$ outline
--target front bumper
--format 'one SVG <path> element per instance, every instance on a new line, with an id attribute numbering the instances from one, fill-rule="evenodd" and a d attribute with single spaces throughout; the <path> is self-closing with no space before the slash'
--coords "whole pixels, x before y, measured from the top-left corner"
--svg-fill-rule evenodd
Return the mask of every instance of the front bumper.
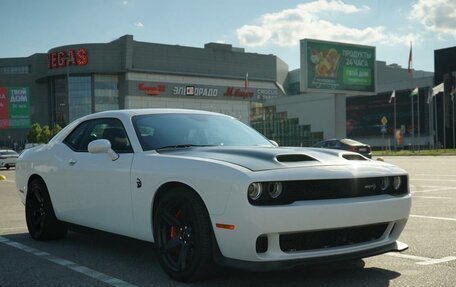
<path id="1" fill-rule="evenodd" d="M 303 201 L 284 206 L 256 206 L 241 203 L 242 199 L 246 203 L 246 198 L 231 197 L 224 214 L 220 216 L 210 216 L 214 226 L 214 232 L 223 260 L 222 264 L 229 265 L 234 261 L 237 266 L 244 265 L 257 264 L 274 267 L 299 265 L 306 263 L 333 261 L 371 256 L 391 251 L 401 251 L 405 249 L 397 244 L 397 240 L 407 221 L 410 212 L 411 202 L 410 193 L 409 195 L 398 197 L 384 195 L 343 199 Z M 333 230 L 379 224 L 383 223 L 387 225 L 386 229 L 378 238 L 352 244 L 333 246 L 307 250 L 282 250 L 280 240 L 281 235 L 305 232 Z M 260 236 L 267 237 L 267 247 L 265 252 L 257 252 L 257 240 Z M 230 230 L 216 228 L 215 223 L 231 224 L 235 226 L 235 230 Z"/>
<path id="2" fill-rule="evenodd" d="M 292 260 L 269 261 L 261 262 L 255 262 L 232 259 L 221 256 L 217 256 L 215 259 L 216 264 L 232 268 L 258 272 L 264 272 L 276 270 L 290 269 L 298 266 L 331 262 L 345 261 L 364 258 L 382 254 L 388 252 L 401 252 L 408 249 L 408 245 L 399 241 L 395 241 L 381 246 L 350 253 L 328 255 L 311 258 L 304 258 Z"/>

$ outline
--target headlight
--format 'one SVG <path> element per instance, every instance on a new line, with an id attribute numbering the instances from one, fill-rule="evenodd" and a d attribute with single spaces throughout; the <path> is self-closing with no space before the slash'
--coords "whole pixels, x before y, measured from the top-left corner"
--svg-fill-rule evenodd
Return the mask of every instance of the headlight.
<path id="1" fill-rule="evenodd" d="M 248 190 L 248 197 L 252 200 L 256 200 L 260 198 L 262 194 L 262 185 L 259 183 L 253 183 L 249 185 Z"/>
<path id="2" fill-rule="evenodd" d="M 395 176 L 393 179 L 393 186 L 395 190 L 398 190 L 401 186 L 401 177 L 399 176 Z"/>
<path id="3" fill-rule="evenodd" d="M 272 182 L 268 184 L 267 188 L 269 195 L 272 199 L 274 199 L 278 197 L 282 194 L 282 183 L 280 182 Z"/>
<path id="4" fill-rule="evenodd" d="M 381 179 L 380 186 L 381 190 L 384 191 L 388 189 L 390 184 L 390 181 L 388 177 L 384 177 Z"/>

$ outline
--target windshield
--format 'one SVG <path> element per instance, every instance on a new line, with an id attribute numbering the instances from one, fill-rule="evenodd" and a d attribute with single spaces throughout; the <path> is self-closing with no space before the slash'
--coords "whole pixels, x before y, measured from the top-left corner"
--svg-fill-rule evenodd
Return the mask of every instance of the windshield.
<path id="1" fill-rule="evenodd" d="M 152 115 L 146 115 L 136 116 L 132 119 L 135 130 L 143 150 L 150 150 L 164 148 L 196 146 L 273 146 L 267 139 L 253 129 L 233 118 L 220 115 L 192 114 L 154 114 Z"/>

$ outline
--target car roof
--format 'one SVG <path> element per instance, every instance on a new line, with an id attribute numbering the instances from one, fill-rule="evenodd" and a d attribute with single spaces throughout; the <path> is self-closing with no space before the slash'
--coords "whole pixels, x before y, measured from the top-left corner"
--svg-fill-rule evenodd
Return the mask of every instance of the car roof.
<path id="1" fill-rule="evenodd" d="M 352 145 L 367 145 L 365 144 L 355 140 L 344 138 L 346 139 L 341 139 L 340 141 L 345 144 Z"/>
<path id="2" fill-rule="evenodd" d="M 89 115 L 90 116 L 98 117 L 101 116 L 126 116 L 124 115 L 130 116 L 150 114 L 196 114 L 219 115 L 223 115 L 221 114 L 207 111 L 187 109 L 179 109 L 157 108 L 144 108 L 142 109 L 133 109 L 111 110 L 107 111 L 99 112 Z"/>

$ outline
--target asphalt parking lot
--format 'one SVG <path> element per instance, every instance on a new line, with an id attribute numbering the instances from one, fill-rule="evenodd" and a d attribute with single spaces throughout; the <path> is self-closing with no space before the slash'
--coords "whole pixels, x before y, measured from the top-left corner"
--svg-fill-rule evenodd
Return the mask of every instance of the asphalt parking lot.
<path id="1" fill-rule="evenodd" d="M 263 273 L 254 273 L 224 269 L 220 270 L 209 280 L 192 284 L 199 286 L 456 286 L 456 156 L 451 157 L 384 157 L 385 161 L 401 166 L 409 172 L 413 199 L 411 217 L 400 239 L 411 247 L 401 254 L 391 253 L 348 263 L 336 263 L 303 267 L 287 271 Z M 14 187 L 14 170 L 0 170 L 0 175 L 5 175 L 8 179 L 0 182 L 0 286 L 176 286 L 185 285 L 170 280 L 161 270 L 152 244 L 105 234 L 81 233 L 70 232 L 64 240 L 48 242 L 38 242 L 31 239 L 28 235 L 25 223 L 24 208 Z"/>

